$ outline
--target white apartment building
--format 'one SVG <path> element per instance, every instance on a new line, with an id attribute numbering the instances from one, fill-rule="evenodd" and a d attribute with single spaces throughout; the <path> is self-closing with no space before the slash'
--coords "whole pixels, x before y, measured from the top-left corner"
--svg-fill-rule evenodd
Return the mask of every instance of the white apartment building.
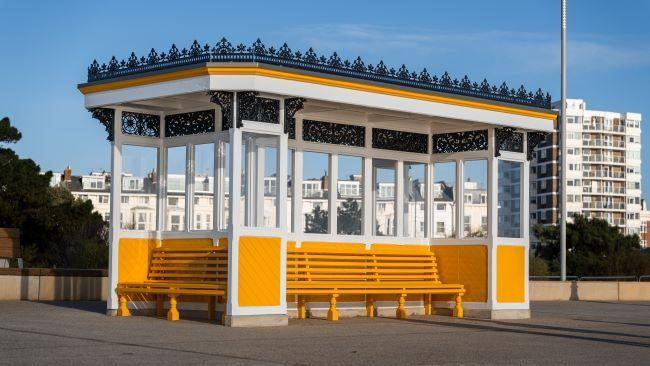
<path id="1" fill-rule="evenodd" d="M 567 99 L 567 205 L 568 221 L 575 214 L 582 214 L 588 217 L 603 219 L 619 227 L 626 234 L 641 234 L 641 114 L 625 112 L 624 113 L 590 110 L 583 99 Z M 553 133 L 539 146 L 531 165 L 531 224 L 558 224 L 560 209 L 561 140 L 559 133 Z M 553 108 L 559 108 L 557 101 Z"/>

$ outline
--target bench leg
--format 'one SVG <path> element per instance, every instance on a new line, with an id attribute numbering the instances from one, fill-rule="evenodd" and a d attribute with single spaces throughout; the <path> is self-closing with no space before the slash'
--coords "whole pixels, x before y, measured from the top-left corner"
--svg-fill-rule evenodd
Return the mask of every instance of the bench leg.
<path id="1" fill-rule="evenodd" d="M 220 323 L 221 325 L 225 325 L 226 312 L 227 304 L 226 306 L 224 297 L 220 296 L 218 296 L 217 300 L 220 304 L 224 303 L 223 311 L 220 318 Z"/>
<path id="2" fill-rule="evenodd" d="M 405 299 L 406 295 L 402 294 L 399 298 L 398 302 L 398 306 L 396 310 L 396 318 L 401 319 L 405 319 L 407 318 L 407 314 L 404 306 L 405 304 Z"/>
<path id="3" fill-rule="evenodd" d="M 327 315 L 327 320 L 330 321 L 338 321 L 339 316 L 338 315 L 338 311 L 336 306 L 337 300 L 335 299 L 339 296 L 336 294 L 332 294 L 330 298 L 330 306 Z"/>
<path id="4" fill-rule="evenodd" d="M 210 296 L 208 299 L 208 320 L 213 321 L 211 320 L 215 320 L 216 300 L 217 299 L 213 296 Z"/>
<path id="5" fill-rule="evenodd" d="M 374 317 L 374 298 L 370 297 L 368 297 L 366 303 L 366 315 L 371 318 Z"/>
<path id="6" fill-rule="evenodd" d="M 425 315 L 432 315 L 432 307 L 431 294 L 425 294 L 424 297 L 424 311 Z"/>
<path id="7" fill-rule="evenodd" d="M 298 300 L 297 306 L 298 314 L 298 319 L 306 319 L 306 301 L 303 297 L 299 297 Z"/>
<path id="8" fill-rule="evenodd" d="M 160 317 L 164 316 L 164 299 L 163 295 L 156 295 L 156 316 Z"/>
<path id="9" fill-rule="evenodd" d="M 179 313 L 177 309 L 177 301 L 176 299 L 177 295 L 171 294 L 169 295 L 170 301 L 169 299 L 170 307 L 167 314 L 167 320 L 171 321 L 175 321 L 179 320 Z"/>
<path id="10" fill-rule="evenodd" d="M 453 310 L 453 316 L 459 318 L 463 318 L 464 314 L 462 304 L 462 295 L 458 293 L 455 297 L 455 306 Z"/>
<path id="11" fill-rule="evenodd" d="M 117 316 L 126 317 L 130 316 L 131 315 L 129 310 L 127 306 L 127 299 L 125 295 L 120 295 L 119 300 L 119 308 L 117 312 Z"/>

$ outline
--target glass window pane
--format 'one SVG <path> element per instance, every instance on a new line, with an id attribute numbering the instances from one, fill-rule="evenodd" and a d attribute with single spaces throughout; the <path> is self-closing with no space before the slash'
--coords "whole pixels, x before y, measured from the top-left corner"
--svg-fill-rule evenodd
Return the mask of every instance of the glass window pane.
<path id="1" fill-rule="evenodd" d="M 363 177 L 362 173 L 363 167 L 363 158 L 359 157 L 340 155 L 338 159 L 337 205 L 337 230 L 338 234 L 347 235 L 361 235 L 362 231 L 363 191 Z"/>
<path id="2" fill-rule="evenodd" d="M 289 232 L 294 232 L 293 221 L 293 203 L 292 199 L 293 195 L 293 188 L 294 166 L 294 149 L 288 149 L 287 168 L 287 223 Z"/>
<path id="3" fill-rule="evenodd" d="M 463 172 L 464 179 L 463 186 L 463 237 L 487 237 L 487 216 L 488 212 L 487 203 L 487 159 L 481 159 L 479 160 L 464 161 Z"/>
<path id="4" fill-rule="evenodd" d="M 396 234 L 395 225 L 395 192 L 396 170 L 396 162 L 394 161 L 375 159 L 373 162 L 374 181 L 375 215 L 375 235 L 380 236 L 393 236 Z"/>
<path id="5" fill-rule="evenodd" d="M 453 238 L 456 234 L 455 226 L 456 216 L 456 162 L 443 162 L 434 164 L 434 183 L 433 192 L 435 208 L 433 215 L 433 238 Z"/>
<path id="6" fill-rule="evenodd" d="M 426 185 L 425 170 L 426 164 L 422 163 L 404 163 L 404 170 L 404 235 L 408 237 L 425 237 L 425 229 Z"/>
<path id="7" fill-rule="evenodd" d="M 157 225 L 157 162 L 158 149 L 153 147 L 146 147 L 122 145 L 122 171 L 120 215 L 120 228 L 126 230 L 157 230 Z"/>
<path id="8" fill-rule="evenodd" d="M 268 227 L 270 228 L 277 227 L 277 208 L 276 210 L 277 197 L 278 155 L 278 147 L 267 146 L 263 148 L 264 152 L 264 188 L 263 211 L 263 224 L 258 226 Z"/>
<path id="9" fill-rule="evenodd" d="M 181 231 L 185 230 L 185 207 L 186 201 L 185 197 L 186 147 L 183 145 L 178 147 L 172 147 L 167 149 L 167 155 L 166 194 L 167 198 L 166 213 L 166 230 L 171 231 Z"/>
<path id="10" fill-rule="evenodd" d="M 194 199 L 193 206 L 194 218 L 193 229 L 198 230 L 212 230 L 213 226 L 214 184 L 214 144 L 201 144 L 195 146 L 194 159 L 194 168 L 195 172 L 194 179 Z"/>
<path id="11" fill-rule="evenodd" d="M 302 185 L 303 205 L 302 212 L 304 216 L 304 233 L 328 233 L 328 200 L 329 196 L 328 192 L 329 188 L 329 155 L 325 153 L 307 152 L 303 152 L 303 180 Z"/>
<path id="12" fill-rule="evenodd" d="M 221 216 L 220 229 L 225 230 L 230 226 L 229 217 L 229 194 L 230 170 L 230 144 L 227 142 L 221 142 L 221 154 L 220 159 L 222 175 L 221 181 L 221 185 L 223 192 L 223 204 Z"/>
<path id="13" fill-rule="evenodd" d="M 522 233 L 521 226 L 521 181 L 522 163 L 518 162 L 499 160 L 498 165 L 498 237 L 507 237 L 520 238 Z"/>

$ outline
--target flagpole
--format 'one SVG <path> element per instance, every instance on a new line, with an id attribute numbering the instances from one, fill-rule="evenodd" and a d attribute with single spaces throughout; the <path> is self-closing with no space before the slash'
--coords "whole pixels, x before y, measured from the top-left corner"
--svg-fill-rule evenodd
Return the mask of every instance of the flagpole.
<path id="1" fill-rule="evenodd" d="M 561 200 L 560 204 L 561 208 L 560 237 L 560 256 L 561 280 L 566 282 L 566 236 L 567 206 L 566 208 L 567 196 L 566 192 L 567 186 L 567 182 L 566 178 L 567 172 L 567 156 L 566 151 L 567 137 L 566 114 L 566 0 L 561 0 L 561 122 L 561 177 Z"/>

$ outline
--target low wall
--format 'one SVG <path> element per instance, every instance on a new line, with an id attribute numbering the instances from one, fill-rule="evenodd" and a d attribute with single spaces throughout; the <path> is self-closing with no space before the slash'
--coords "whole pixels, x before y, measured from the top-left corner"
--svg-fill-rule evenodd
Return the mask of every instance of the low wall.
<path id="1" fill-rule="evenodd" d="M 73 300 L 105 300 L 108 292 L 107 270 L 44 269 L 24 269 L 8 268 L 0 270 L 0 300 L 64 301 Z"/>
<path id="2" fill-rule="evenodd" d="M 632 282 L 600 281 L 572 281 L 568 282 L 552 281 L 530 281 L 530 301 L 560 301 L 573 300 L 596 301 L 650 301 L 650 282 Z"/>

